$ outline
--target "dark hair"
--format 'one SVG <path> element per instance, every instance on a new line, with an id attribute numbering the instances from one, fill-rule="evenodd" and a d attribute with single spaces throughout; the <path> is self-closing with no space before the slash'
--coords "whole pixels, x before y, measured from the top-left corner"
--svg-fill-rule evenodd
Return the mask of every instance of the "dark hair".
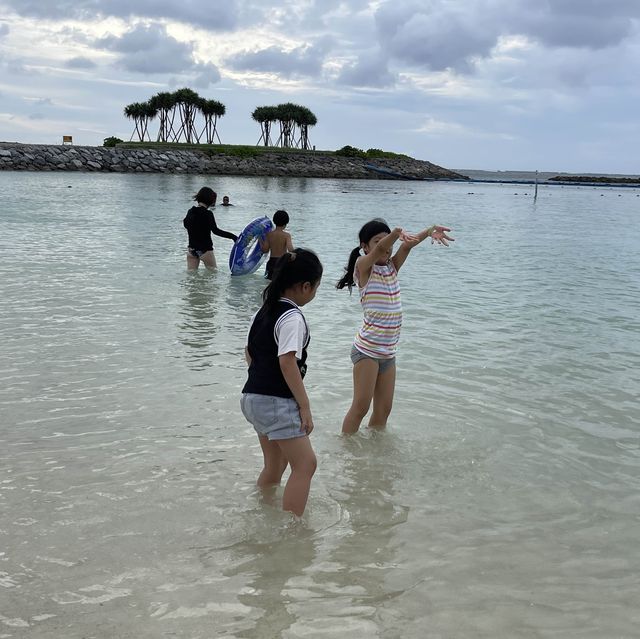
<path id="1" fill-rule="evenodd" d="M 193 196 L 193 200 L 204 204 L 208 206 L 215 205 L 217 195 L 215 191 L 208 187 L 202 187 L 198 192 L 198 193 Z"/>
<path id="2" fill-rule="evenodd" d="M 273 279 L 263 292 L 263 302 L 268 310 L 273 310 L 285 290 L 299 283 L 310 282 L 313 286 L 322 278 L 323 267 L 316 253 L 307 249 L 297 248 L 292 252 L 286 253 L 278 259 L 273 272 Z"/>
<path id="3" fill-rule="evenodd" d="M 273 221 L 276 226 L 284 226 L 289 223 L 289 217 L 288 213 L 284 210 L 277 210 L 273 217 Z"/>
<path id="4" fill-rule="evenodd" d="M 383 232 L 388 233 L 392 232 L 384 220 L 380 218 L 375 218 L 364 225 L 360 230 L 358 235 L 359 237 L 360 245 L 352 250 L 349 257 L 344 276 L 336 283 L 336 288 L 342 289 L 346 286 L 350 291 L 354 284 L 354 274 L 355 264 L 360 254 L 362 244 L 366 244 L 375 236 Z"/>

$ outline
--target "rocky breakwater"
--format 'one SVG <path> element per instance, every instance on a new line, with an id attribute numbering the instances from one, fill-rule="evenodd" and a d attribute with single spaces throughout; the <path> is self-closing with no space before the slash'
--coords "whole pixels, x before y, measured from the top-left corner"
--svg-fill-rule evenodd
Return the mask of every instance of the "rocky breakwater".
<path id="1" fill-rule="evenodd" d="M 402 156 L 390 158 L 372 158 L 346 157 L 324 152 L 271 152 L 259 150 L 242 154 L 211 152 L 196 149 L 100 147 L 61 145 L 36 145 L 0 142 L 0 170 L 53 171 L 80 171 L 146 173 L 150 172 L 207 174 L 212 175 L 269 176 L 380 179 L 467 179 L 466 177 L 429 162 Z"/>

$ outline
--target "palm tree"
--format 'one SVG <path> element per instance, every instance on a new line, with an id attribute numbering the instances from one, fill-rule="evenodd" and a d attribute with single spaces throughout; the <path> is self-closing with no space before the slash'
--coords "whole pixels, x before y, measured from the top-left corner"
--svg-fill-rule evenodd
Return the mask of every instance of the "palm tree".
<path id="1" fill-rule="evenodd" d="M 173 134 L 173 119 L 175 114 L 174 110 L 175 102 L 173 94 L 168 92 L 160 92 L 155 95 L 149 100 L 149 104 L 155 108 L 159 117 L 159 128 L 157 141 L 162 142 L 167 142 L 172 132 Z"/>
<path id="2" fill-rule="evenodd" d="M 311 110 L 301 105 L 297 114 L 296 121 L 300 131 L 299 146 L 305 150 L 309 150 L 310 147 L 309 142 L 308 131 L 309 127 L 317 125 L 317 118 Z"/>
<path id="3" fill-rule="evenodd" d="M 132 140 L 135 134 L 137 134 L 139 141 L 144 141 L 146 129 L 145 114 L 145 105 L 142 103 L 136 102 L 138 103 L 131 103 L 124 108 L 124 115 L 129 119 L 135 120 L 134 121 L 135 128 L 130 138 L 130 142 Z"/>
<path id="4" fill-rule="evenodd" d="M 296 117 L 298 106 L 292 103 L 284 103 L 276 106 L 277 118 L 280 124 L 280 135 L 276 143 L 277 147 L 279 143 L 282 147 L 291 148 L 294 144 L 295 117 Z"/>
<path id="5" fill-rule="evenodd" d="M 198 105 L 200 110 L 203 115 L 205 121 L 203 130 L 197 138 L 199 143 L 201 136 L 206 135 L 206 144 L 214 144 L 217 136 L 218 143 L 222 143 L 216 129 L 218 118 L 224 116 L 226 112 L 225 105 L 216 100 L 212 100 L 200 99 Z"/>
<path id="6" fill-rule="evenodd" d="M 148 126 L 150 121 L 156 117 L 158 112 L 157 108 L 148 101 L 141 104 L 141 121 L 143 132 L 143 142 L 147 137 L 150 142 L 151 138 L 148 134 Z"/>
<path id="7" fill-rule="evenodd" d="M 180 127 L 177 133 L 174 135 L 173 142 L 179 142 L 182 135 L 184 135 L 186 143 L 193 143 L 197 136 L 195 126 L 195 116 L 198 110 L 201 99 L 197 93 L 187 88 L 183 88 L 173 93 L 175 104 L 181 119 Z"/>
<path id="8" fill-rule="evenodd" d="M 259 123 L 261 128 L 261 135 L 257 145 L 260 145 L 261 141 L 263 142 L 264 146 L 271 146 L 272 144 L 270 134 L 272 123 L 278 120 L 277 108 L 272 106 L 262 106 L 257 108 L 253 111 L 252 116 L 253 120 Z"/>

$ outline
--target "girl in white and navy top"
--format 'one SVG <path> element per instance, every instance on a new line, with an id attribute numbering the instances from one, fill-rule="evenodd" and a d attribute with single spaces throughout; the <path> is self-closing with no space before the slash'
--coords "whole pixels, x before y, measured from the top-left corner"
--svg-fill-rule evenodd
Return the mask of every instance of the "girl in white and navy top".
<path id="1" fill-rule="evenodd" d="M 343 278 L 335 285 L 340 289 L 357 284 L 364 316 L 362 324 L 356 334 L 351 352 L 354 386 L 352 404 L 343 421 L 342 433 L 353 433 L 358 430 L 373 401 L 373 410 L 368 426 L 372 428 L 384 428 L 391 410 L 395 386 L 395 358 L 402 322 L 402 309 L 399 284 L 397 274 L 412 248 L 428 237 L 434 241 L 448 246 L 448 241 L 454 240 L 445 234 L 450 228 L 434 225 L 414 235 L 405 233 L 401 228 L 390 229 L 384 220 L 374 219 L 364 225 L 359 232 L 360 245 L 352 251 Z M 402 244 L 392 257 L 393 244 L 400 238 Z"/>
<path id="2" fill-rule="evenodd" d="M 281 257 L 275 267 L 272 280 L 263 293 L 263 305 L 253 318 L 250 325 L 245 353 L 249 367 L 247 381 L 242 389 L 241 407 L 243 414 L 256 430 L 263 453 L 264 465 L 257 482 L 259 487 L 265 488 L 279 484 L 288 464 L 292 467 L 283 495 L 283 509 L 301 517 L 307 501 L 311 480 L 316 468 L 316 458 L 308 437 L 313 429 L 313 419 L 303 379 L 306 373 L 307 348 L 310 341 L 309 330 L 301 308 L 314 298 L 322 276 L 322 266 L 316 254 L 306 249 L 297 249 Z"/>

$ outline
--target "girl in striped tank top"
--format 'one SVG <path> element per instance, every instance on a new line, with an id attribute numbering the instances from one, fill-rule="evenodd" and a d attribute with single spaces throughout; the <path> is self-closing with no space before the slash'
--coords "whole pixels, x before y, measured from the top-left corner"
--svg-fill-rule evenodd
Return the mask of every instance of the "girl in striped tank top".
<path id="1" fill-rule="evenodd" d="M 364 315 L 363 322 L 355 337 L 351 352 L 354 388 L 352 404 L 343 421 L 342 432 L 350 434 L 358 430 L 373 401 L 373 410 L 368 424 L 369 428 L 385 428 L 392 407 L 396 378 L 395 357 L 402 321 L 402 308 L 397 273 L 413 248 L 428 237 L 434 242 L 448 246 L 448 241 L 455 241 L 445 233 L 451 229 L 443 226 L 434 225 L 416 234 L 408 234 L 400 228 L 391 229 L 382 219 L 374 219 L 365 224 L 359 232 L 360 245 L 351 252 L 344 277 L 335 285 L 340 289 L 357 284 Z M 398 239 L 402 242 L 398 250 L 392 255 L 393 246 Z"/>

